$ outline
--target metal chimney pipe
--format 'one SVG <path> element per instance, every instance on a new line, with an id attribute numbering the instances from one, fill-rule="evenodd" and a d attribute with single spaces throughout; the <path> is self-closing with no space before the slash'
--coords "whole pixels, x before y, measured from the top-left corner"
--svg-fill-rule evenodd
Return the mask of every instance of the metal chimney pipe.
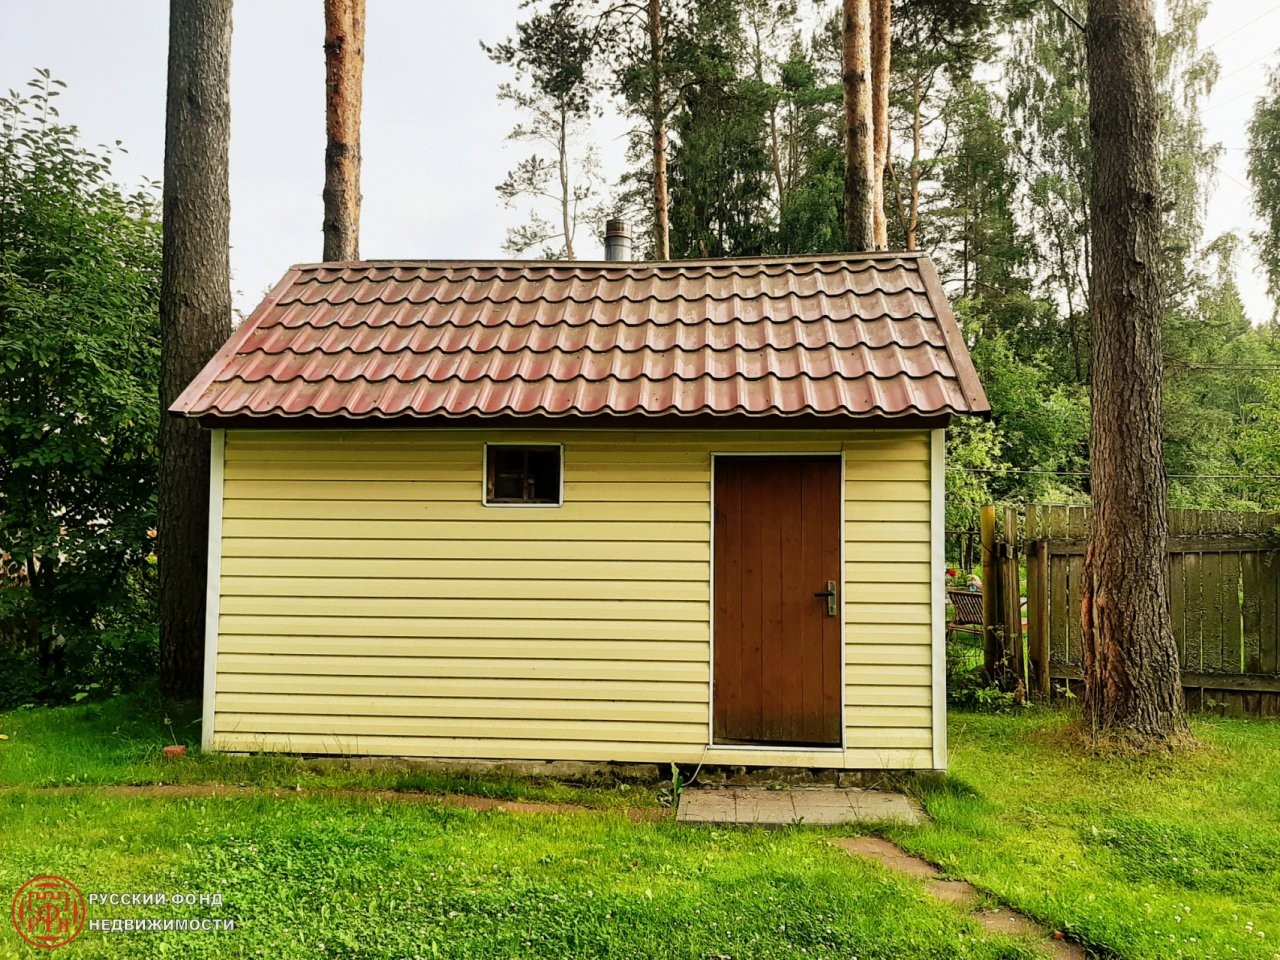
<path id="1" fill-rule="evenodd" d="M 604 243 L 605 247 L 605 260 L 610 261 L 630 261 L 632 257 L 632 232 L 628 224 L 623 219 L 611 219 L 606 222 Z"/>

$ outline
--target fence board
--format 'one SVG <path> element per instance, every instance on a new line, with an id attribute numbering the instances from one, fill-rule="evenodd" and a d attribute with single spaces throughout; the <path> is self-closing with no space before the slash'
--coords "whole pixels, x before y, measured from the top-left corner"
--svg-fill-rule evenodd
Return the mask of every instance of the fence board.
<path id="1" fill-rule="evenodd" d="M 1242 642 L 1241 670 L 1246 673 L 1260 673 L 1261 649 L 1261 624 L 1262 580 L 1260 575 L 1261 557 L 1260 553 L 1242 553 L 1240 557 L 1241 567 L 1241 614 Z"/>
<path id="2" fill-rule="evenodd" d="M 1262 584 L 1259 621 L 1261 638 L 1259 668 L 1262 673 L 1280 673 L 1280 551 L 1269 551 L 1259 554 L 1259 564 L 1262 575 Z"/>
<path id="3" fill-rule="evenodd" d="M 1185 634 L 1183 670 L 1197 672 L 1203 668 L 1202 648 L 1204 619 L 1203 575 L 1201 567 L 1202 556 L 1197 553 L 1182 554 L 1184 567 L 1184 628 Z"/>
<path id="4" fill-rule="evenodd" d="M 1069 558 L 1068 567 L 1067 623 L 1068 627 L 1067 648 L 1067 658 L 1070 663 L 1083 663 L 1081 624 L 1081 607 L 1083 594 L 1084 572 L 1084 560 L 1082 556 L 1073 555 Z"/>
<path id="5" fill-rule="evenodd" d="M 1169 595 L 1171 628 L 1178 647 L 1189 703 L 1216 704 L 1262 716 L 1280 714 L 1280 545 L 1276 540 L 1280 514 L 1253 514 L 1177 509 L 1169 511 Z M 1090 513 L 1086 506 L 1039 505 L 1027 508 L 1025 525 L 1028 583 L 1028 648 L 1034 666 L 1042 657 L 1052 678 L 1079 678 L 1083 647 L 1079 620 Z"/>
<path id="6" fill-rule="evenodd" d="M 1186 635 L 1184 622 L 1185 594 L 1185 559 L 1183 554 L 1171 554 L 1169 558 L 1169 584 L 1171 629 L 1179 652 L 1180 662 L 1186 662 Z"/>
<path id="7" fill-rule="evenodd" d="M 1222 646 L 1225 581 L 1223 567 L 1223 555 L 1212 553 L 1201 554 L 1204 601 L 1201 650 L 1203 672 L 1216 673 L 1223 672 Z"/>
<path id="8" fill-rule="evenodd" d="M 1045 534 L 1046 539 L 1065 539 L 1068 535 L 1067 512 L 1068 508 L 1062 504 L 1047 507 Z"/>
<path id="9" fill-rule="evenodd" d="M 1003 656 L 1002 639 L 997 631 L 1000 617 L 1000 603 L 1001 585 L 998 573 L 996 531 L 996 512 L 994 507 L 984 505 L 980 512 L 980 522 L 982 546 L 983 615 L 984 633 L 984 672 L 988 678 L 993 677 Z"/>
<path id="10" fill-rule="evenodd" d="M 1005 626 L 1004 644 L 1008 667 L 1017 679 L 1025 684 L 1026 680 L 1022 619 L 1018 539 L 1018 513 L 1015 507 L 1006 507 L 1003 519 L 1003 532 L 1007 552 L 1003 560 L 1002 581 L 1003 618 Z"/>
<path id="11" fill-rule="evenodd" d="M 1066 619 L 1068 558 L 1060 555 L 1050 555 L 1048 559 L 1050 578 L 1050 595 L 1049 608 L 1050 630 L 1050 662 L 1064 664 L 1068 662 L 1067 651 L 1068 628 Z"/>
<path id="12" fill-rule="evenodd" d="M 1243 672 L 1242 599 L 1241 595 L 1242 575 L 1242 553 L 1228 553 L 1221 556 L 1222 572 L 1221 597 L 1222 601 L 1221 667 L 1224 672 Z"/>

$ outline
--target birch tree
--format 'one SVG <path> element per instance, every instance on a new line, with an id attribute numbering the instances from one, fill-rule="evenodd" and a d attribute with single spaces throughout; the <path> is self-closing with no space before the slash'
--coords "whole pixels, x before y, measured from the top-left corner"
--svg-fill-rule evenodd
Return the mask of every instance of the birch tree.
<path id="1" fill-rule="evenodd" d="M 600 174 L 595 148 L 582 144 L 582 138 L 593 111 L 592 96 L 598 92 L 590 80 L 596 37 L 569 3 L 555 3 L 517 25 L 516 36 L 495 45 L 481 45 L 494 62 L 512 67 L 517 81 L 499 86 L 498 98 L 514 105 L 526 119 L 510 131 L 509 140 L 532 145 L 535 149 L 509 172 L 496 190 L 509 208 L 524 199 L 535 204 L 526 221 L 508 231 L 506 247 L 515 256 L 539 246 L 547 257 L 577 258 L 575 239 L 580 222 L 595 214 L 587 208 Z M 544 216 L 538 205 L 555 207 L 554 220 Z"/>

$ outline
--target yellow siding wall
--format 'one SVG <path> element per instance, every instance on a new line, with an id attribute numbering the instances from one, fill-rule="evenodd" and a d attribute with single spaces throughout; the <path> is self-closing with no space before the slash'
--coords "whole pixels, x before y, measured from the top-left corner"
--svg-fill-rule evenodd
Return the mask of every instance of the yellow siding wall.
<path id="1" fill-rule="evenodd" d="M 909 432 L 498 431 L 425 429 L 414 431 L 230 431 L 226 433 L 213 747 L 223 749 L 466 758 L 789 763 L 853 768 L 932 767 L 931 715 L 929 433 Z M 842 752 L 708 748 L 710 700 L 711 453 L 765 451 L 846 452 L 846 744 Z M 481 504 L 484 442 L 515 440 L 564 444 L 564 506 L 489 509 Z"/>

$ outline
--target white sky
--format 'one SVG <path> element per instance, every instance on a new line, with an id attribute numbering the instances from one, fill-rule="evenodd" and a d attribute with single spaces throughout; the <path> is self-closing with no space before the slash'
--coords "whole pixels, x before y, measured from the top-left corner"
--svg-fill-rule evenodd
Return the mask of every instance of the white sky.
<path id="1" fill-rule="evenodd" d="M 493 95 L 507 72 L 491 63 L 478 46 L 511 33 L 520 0 L 472 0 L 467 4 L 432 0 L 368 0 L 364 104 L 361 254 L 369 258 L 482 258 L 502 256 L 502 241 L 516 214 L 504 209 L 493 188 L 526 149 L 505 140 L 516 116 Z M 233 43 L 231 175 L 233 288 L 238 309 L 249 310 L 290 264 L 320 259 L 324 136 L 322 16 L 319 0 L 237 0 Z M 116 178 L 129 186 L 162 173 L 168 4 L 161 0 L 130 0 L 129 4 L 88 0 L 0 0 L 0 88 L 19 88 L 42 66 L 70 85 L 60 104 L 64 120 L 78 125 L 89 143 L 123 140 L 129 152 L 116 165 Z M 1280 4 L 1267 0 L 1213 0 L 1201 37 L 1223 60 L 1222 79 L 1203 111 L 1209 137 L 1226 147 L 1207 219 L 1206 236 L 1255 230 L 1245 172 L 1246 125 L 1280 45 Z M 1239 278 L 1250 314 L 1257 321 L 1272 315 L 1263 280 L 1249 252 Z M 616 137 L 601 145 L 606 171 L 617 171 L 623 147 Z M 579 235 L 580 257 L 600 256 L 598 239 Z"/>

